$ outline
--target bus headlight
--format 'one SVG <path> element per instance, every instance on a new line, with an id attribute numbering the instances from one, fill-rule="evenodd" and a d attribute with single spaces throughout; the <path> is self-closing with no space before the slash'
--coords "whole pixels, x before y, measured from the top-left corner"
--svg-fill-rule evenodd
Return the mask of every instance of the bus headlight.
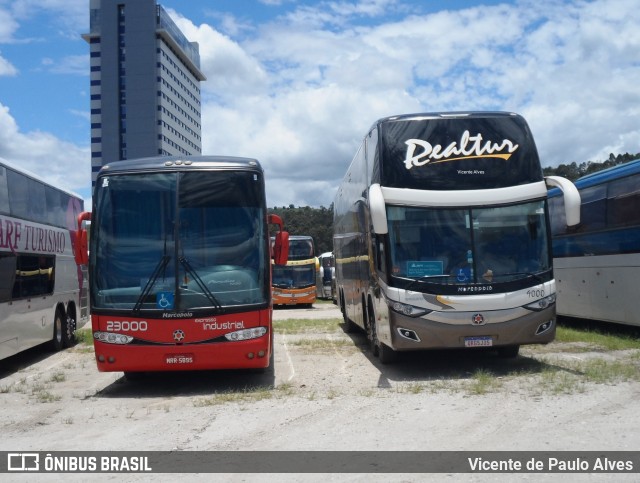
<path id="1" fill-rule="evenodd" d="M 552 294 L 527 305 L 525 305 L 525 308 L 535 311 L 540 311 L 545 309 L 556 302 L 556 294 Z"/>
<path id="2" fill-rule="evenodd" d="M 248 340 L 257 338 L 261 337 L 266 334 L 267 330 L 265 327 L 256 327 L 258 328 L 245 329 L 225 334 L 225 338 L 230 341 L 237 341 Z"/>
<path id="3" fill-rule="evenodd" d="M 392 310 L 406 316 L 413 317 L 418 317 L 424 315 L 429 311 L 426 309 L 390 300 L 389 305 Z"/>
<path id="4" fill-rule="evenodd" d="M 97 341 L 113 344 L 117 344 L 121 345 L 128 344 L 132 342 L 134 338 L 131 336 L 116 333 L 108 332 L 95 332 L 93 335 L 94 339 L 99 340 Z"/>

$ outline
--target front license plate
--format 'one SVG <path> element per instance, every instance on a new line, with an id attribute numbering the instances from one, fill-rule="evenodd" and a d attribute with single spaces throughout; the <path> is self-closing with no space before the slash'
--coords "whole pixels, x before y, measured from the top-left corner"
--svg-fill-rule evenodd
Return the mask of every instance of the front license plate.
<path id="1" fill-rule="evenodd" d="M 176 364 L 190 364 L 194 363 L 194 354 L 170 354 L 166 356 L 166 363 L 171 365 Z"/>
<path id="2" fill-rule="evenodd" d="M 465 337 L 464 342 L 465 347 L 491 347 L 493 342 L 491 336 L 477 336 L 475 337 Z"/>

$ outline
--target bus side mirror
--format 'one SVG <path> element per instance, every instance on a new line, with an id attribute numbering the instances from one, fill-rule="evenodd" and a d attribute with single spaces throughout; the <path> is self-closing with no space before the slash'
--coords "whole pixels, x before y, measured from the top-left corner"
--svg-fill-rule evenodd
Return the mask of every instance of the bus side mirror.
<path id="1" fill-rule="evenodd" d="M 580 213 L 581 199 L 579 191 L 571 181 L 563 177 L 555 176 L 547 176 L 545 179 L 546 185 L 551 186 L 558 187 L 563 193 L 565 210 L 565 214 L 567 226 L 574 226 L 580 224 Z"/>
<path id="2" fill-rule="evenodd" d="M 91 212 L 83 212 L 78 215 L 78 229 L 76 232 L 76 241 L 74 249 L 75 251 L 74 256 L 77 265 L 86 265 L 88 262 L 88 237 L 86 228 L 83 227 L 83 222 L 91 219 Z"/>
<path id="3" fill-rule="evenodd" d="M 387 222 L 385 202 L 380 185 L 376 183 L 371 185 L 369 189 L 369 205 L 371 221 L 372 223 L 374 232 L 381 235 L 388 233 L 388 227 Z"/>
<path id="4" fill-rule="evenodd" d="M 278 231 L 274 237 L 274 242 L 272 250 L 272 257 L 276 265 L 286 265 L 288 260 L 289 244 L 289 233 L 283 230 L 283 220 L 277 215 L 271 213 L 268 217 L 268 224 L 276 224 L 278 227 Z"/>

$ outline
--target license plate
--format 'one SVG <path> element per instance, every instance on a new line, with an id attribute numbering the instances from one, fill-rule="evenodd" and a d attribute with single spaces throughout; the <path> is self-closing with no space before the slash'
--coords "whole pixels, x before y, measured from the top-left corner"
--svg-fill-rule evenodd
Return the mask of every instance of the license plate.
<path id="1" fill-rule="evenodd" d="M 465 337 L 464 342 L 465 347 L 490 347 L 494 344 L 491 336 L 477 336 L 475 337 Z"/>
<path id="2" fill-rule="evenodd" d="M 170 354 L 166 356 L 166 364 L 190 364 L 194 363 L 194 354 Z"/>

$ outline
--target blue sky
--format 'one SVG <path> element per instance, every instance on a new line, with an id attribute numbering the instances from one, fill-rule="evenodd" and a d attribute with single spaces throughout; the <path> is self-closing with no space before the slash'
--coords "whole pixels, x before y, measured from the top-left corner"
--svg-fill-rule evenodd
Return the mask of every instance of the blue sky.
<path id="1" fill-rule="evenodd" d="M 606 159 L 610 153 L 640 153 L 640 13 L 636 0 L 408 1 L 401 0 L 317 1 L 295 0 L 240 1 L 236 0 L 160 0 L 190 40 L 199 41 L 203 71 L 209 80 L 202 84 L 203 153 L 248 156 L 259 158 L 266 170 L 269 206 L 330 206 L 336 187 L 366 130 L 379 117 L 409 112 L 463 110 L 506 110 L 521 113 L 531 126 L 544 165 Z M 0 0 L 0 156 L 90 199 L 90 184 L 88 46 L 79 36 L 88 31 L 88 0 Z"/>

